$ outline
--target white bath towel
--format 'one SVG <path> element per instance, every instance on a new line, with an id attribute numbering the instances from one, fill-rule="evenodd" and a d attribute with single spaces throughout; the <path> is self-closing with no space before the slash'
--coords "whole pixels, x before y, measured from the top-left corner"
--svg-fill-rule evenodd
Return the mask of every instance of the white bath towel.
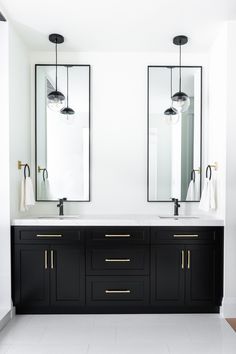
<path id="1" fill-rule="evenodd" d="M 215 181 L 212 177 L 210 180 L 206 178 L 205 180 L 204 187 L 202 193 L 201 199 L 199 205 L 199 209 L 206 211 L 215 210 L 216 208 L 216 186 Z"/>
<path id="2" fill-rule="evenodd" d="M 20 207 L 20 211 L 27 211 L 29 208 L 30 207 L 35 205 L 35 199 L 34 194 L 32 181 L 30 177 L 25 177 L 27 178 L 23 178 L 21 184 L 21 194 Z"/>

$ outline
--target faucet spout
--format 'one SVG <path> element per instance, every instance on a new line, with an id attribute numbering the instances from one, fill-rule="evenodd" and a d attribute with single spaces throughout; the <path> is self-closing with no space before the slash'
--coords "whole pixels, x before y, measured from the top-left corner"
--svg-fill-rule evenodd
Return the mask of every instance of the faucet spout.
<path id="1" fill-rule="evenodd" d="M 68 198 L 60 198 L 59 200 L 59 204 L 57 204 L 57 207 L 59 207 L 59 216 L 63 216 L 64 214 L 64 201 L 68 200 L 66 199 Z"/>
<path id="2" fill-rule="evenodd" d="M 174 203 L 174 216 L 178 216 L 179 215 L 178 210 L 180 206 L 179 202 L 177 198 L 172 198 L 172 200 Z"/>

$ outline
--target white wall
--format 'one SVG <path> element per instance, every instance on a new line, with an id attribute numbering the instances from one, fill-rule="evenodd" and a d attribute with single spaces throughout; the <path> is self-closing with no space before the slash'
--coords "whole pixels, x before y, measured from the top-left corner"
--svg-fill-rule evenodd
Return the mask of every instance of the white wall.
<path id="1" fill-rule="evenodd" d="M 9 74 L 10 96 L 10 160 L 11 210 L 11 218 L 18 214 L 20 199 L 19 201 L 20 193 L 20 181 L 23 175 L 23 170 L 17 170 L 17 161 L 20 160 L 24 163 L 30 163 L 31 155 L 30 149 L 31 147 L 30 136 L 31 132 L 30 109 L 30 70 L 29 53 L 27 47 L 11 25 L 9 27 Z"/>
<path id="2" fill-rule="evenodd" d="M 65 213 L 76 214 L 155 214 L 172 211 L 173 207 L 172 203 L 147 203 L 147 87 L 147 65 L 177 64 L 178 54 L 155 53 L 66 53 L 59 50 L 59 63 L 91 64 L 91 203 L 65 203 Z M 34 89 L 31 89 L 31 106 L 31 151 L 28 146 L 28 140 L 25 136 L 24 150 L 20 159 L 26 159 L 31 152 L 31 165 L 33 170 L 34 161 Z M 204 54 L 187 54 L 183 56 L 183 65 L 203 65 L 203 97 L 205 97 L 207 88 L 205 77 L 207 58 Z M 54 53 L 41 52 L 31 54 L 31 87 L 34 88 L 34 63 L 54 63 Z M 33 215 L 57 214 L 56 202 L 46 203 L 40 202 L 28 213 Z M 180 211 L 185 213 L 185 207 L 189 211 L 198 211 L 198 204 L 192 203 L 183 203 Z M 19 126 L 21 137 L 18 141 L 17 146 L 22 144 L 25 131 Z M 14 210 L 14 216 L 22 216 L 27 215 Z M 15 181 L 14 194 L 17 194 L 16 187 L 17 181 Z M 203 122 L 207 118 L 204 111 Z"/>
<path id="3" fill-rule="evenodd" d="M 227 63 L 228 53 L 228 28 L 226 22 L 221 28 L 213 44 L 209 54 L 209 114 L 207 134 L 208 144 L 207 143 L 208 154 L 208 163 L 214 164 L 215 160 L 218 164 L 218 171 L 213 171 L 213 175 L 217 181 L 217 207 L 216 211 L 211 213 L 223 218 L 225 217 L 225 184 L 226 162 L 226 134 L 227 112 L 227 99 L 228 67 Z"/>
<path id="4" fill-rule="evenodd" d="M 9 185 L 9 89 L 8 70 L 9 66 L 8 62 L 9 58 L 8 47 L 8 24 L 0 21 L 0 44 L 1 48 L 0 63 L 0 79 L 1 115 L 0 114 L 1 126 L 0 153 L 1 169 L 0 198 L 1 202 L 0 215 L 0 321 L 8 313 L 11 308 L 11 283 L 10 260 L 10 207 L 9 198 L 10 194 Z"/>
<path id="5" fill-rule="evenodd" d="M 236 283 L 235 279 L 236 259 L 236 217 L 235 213 L 236 197 L 236 141 L 235 136 L 236 130 L 235 107 L 235 92 L 236 70 L 235 64 L 236 60 L 236 46 L 235 42 L 236 32 L 236 22 L 228 22 L 223 25 L 211 49 L 209 60 L 209 133 L 208 155 L 211 161 L 217 161 L 219 166 L 218 171 L 214 174 L 217 176 L 218 194 L 218 209 L 216 213 L 219 216 L 225 218 L 224 260 L 224 290 L 223 313 L 224 317 L 236 317 Z"/>
<path id="6" fill-rule="evenodd" d="M 226 199 L 225 222 L 225 291 L 224 312 L 225 316 L 236 317 L 236 279 L 235 275 L 236 265 L 236 216 L 235 212 L 236 204 L 236 138 L 235 100 L 235 92 L 236 70 L 235 64 L 236 62 L 236 45 L 235 41 L 236 35 L 236 22 L 229 22 L 227 28 L 228 51 L 227 64 L 228 68 L 227 83 L 227 107 L 228 109 L 227 114 L 226 137 Z"/>

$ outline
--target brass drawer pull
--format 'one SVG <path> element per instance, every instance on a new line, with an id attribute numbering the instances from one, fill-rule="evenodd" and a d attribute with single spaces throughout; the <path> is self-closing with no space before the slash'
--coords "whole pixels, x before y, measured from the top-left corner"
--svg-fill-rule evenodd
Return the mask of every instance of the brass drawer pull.
<path id="1" fill-rule="evenodd" d="M 48 252 L 46 249 L 44 252 L 44 268 L 47 269 L 48 269 Z"/>
<path id="2" fill-rule="evenodd" d="M 119 238 L 123 237 L 124 238 L 128 238 L 132 236 L 129 234 L 119 234 L 121 235 L 115 234 L 105 234 L 105 237 L 108 238 Z"/>
<path id="3" fill-rule="evenodd" d="M 57 237 L 58 238 L 63 236 L 60 234 L 50 234 L 52 235 L 43 234 L 45 235 L 41 234 L 37 234 L 36 237 Z"/>
<path id="4" fill-rule="evenodd" d="M 51 250 L 51 269 L 54 269 L 54 252 L 55 251 Z"/>
<path id="5" fill-rule="evenodd" d="M 130 262 L 131 260 L 129 258 L 125 259 L 126 258 L 120 259 L 113 259 L 107 258 L 106 257 L 105 262 Z"/>
<path id="6" fill-rule="evenodd" d="M 178 238 L 186 237 L 187 238 L 197 238 L 200 236 L 197 234 L 174 234 L 173 237 Z"/>
<path id="7" fill-rule="evenodd" d="M 126 289 L 124 290 L 105 290 L 105 293 L 108 294 L 130 294 L 131 292 L 130 290 Z"/>
<path id="8" fill-rule="evenodd" d="M 191 254 L 190 250 L 187 251 L 188 255 L 187 268 L 190 269 L 191 263 Z"/>
<path id="9" fill-rule="evenodd" d="M 185 254 L 184 256 L 184 250 L 182 250 L 181 253 L 181 266 L 183 270 L 184 268 L 184 260 L 185 256 L 184 258 Z"/>

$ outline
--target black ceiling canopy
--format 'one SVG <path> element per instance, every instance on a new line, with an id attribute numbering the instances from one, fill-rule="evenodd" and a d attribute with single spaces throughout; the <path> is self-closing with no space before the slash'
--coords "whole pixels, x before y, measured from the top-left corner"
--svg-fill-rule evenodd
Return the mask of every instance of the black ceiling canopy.
<path id="1" fill-rule="evenodd" d="M 6 19 L 0 11 L 0 21 L 6 22 Z"/>

